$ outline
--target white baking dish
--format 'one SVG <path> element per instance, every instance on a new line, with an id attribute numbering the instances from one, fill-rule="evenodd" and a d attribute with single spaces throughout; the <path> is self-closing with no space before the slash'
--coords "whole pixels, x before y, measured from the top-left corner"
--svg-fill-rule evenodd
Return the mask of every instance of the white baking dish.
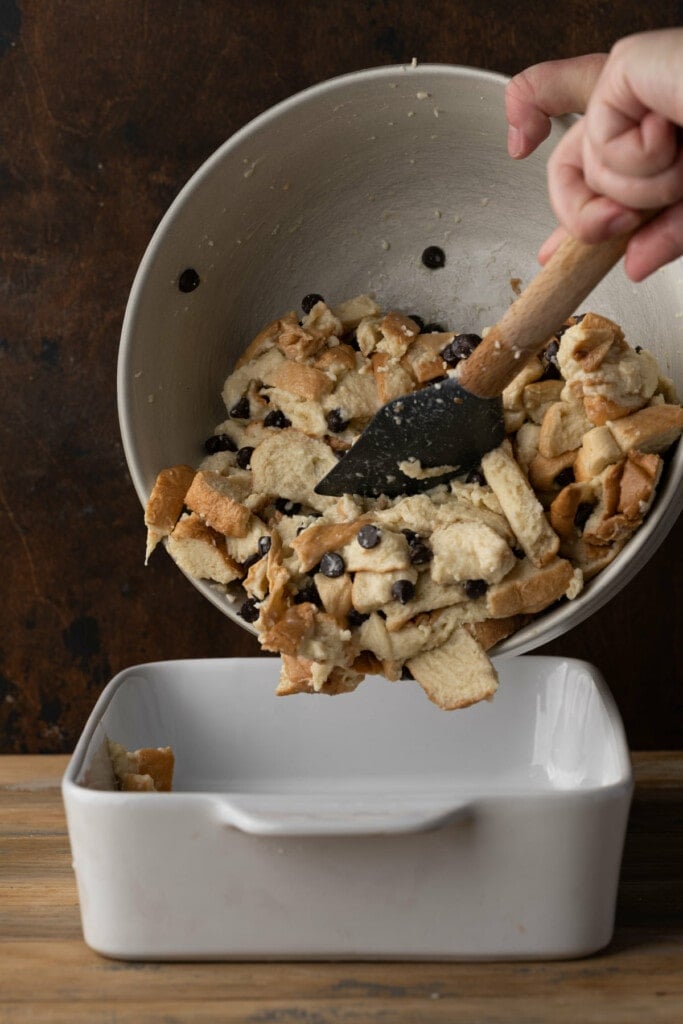
<path id="1" fill-rule="evenodd" d="M 127 669 L 109 683 L 92 713 L 64 777 L 63 788 L 86 942 L 101 953 L 122 958 L 548 958 L 581 956 L 604 946 L 611 938 L 622 848 L 632 788 L 630 761 L 618 711 L 598 671 L 585 662 L 543 656 L 498 660 L 501 686 L 493 702 L 446 714 L 429 703 L 417 684 L 368 679 L 354 694 L 338 697 L 273 697 L 279 664 L 274 658 L 154 663 Z M 101 759 L 105 734 L 131 748 L 172 745 L 176 755 L 176 775 L 172 794 L 128 793 L 91 788 L 85 783 L 108 785 Z"/>

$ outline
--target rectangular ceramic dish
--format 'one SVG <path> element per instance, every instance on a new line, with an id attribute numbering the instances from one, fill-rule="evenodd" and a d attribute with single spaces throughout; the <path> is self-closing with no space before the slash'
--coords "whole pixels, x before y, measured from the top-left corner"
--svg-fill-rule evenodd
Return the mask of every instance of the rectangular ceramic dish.
<path id="1" fill-rule="evenodd" d="M 630 761 L 618 711 L 598 671 L 585 662 L 541 656 L 498 660 L 501 685 L 494 701 L 449 714 L 430 704 L 417 684 L 368 679 L 355 693 L 338 697 L 274 697 L 279 664 L 275 659 L 165 662 L 127 669 L 110 682 L 94 708 L 64 778 L 63 788 L 86 943 L 103 954 L 130 959 L 343 958 L 549 958 L 582 956 L 605 945 L 611 938 L 621 854 L 632 788 Z M 109 736 L 129 748 L 172 745 L 177 758 L 173 793 L 125 793 L 114 790 L 104 737 Z"/>

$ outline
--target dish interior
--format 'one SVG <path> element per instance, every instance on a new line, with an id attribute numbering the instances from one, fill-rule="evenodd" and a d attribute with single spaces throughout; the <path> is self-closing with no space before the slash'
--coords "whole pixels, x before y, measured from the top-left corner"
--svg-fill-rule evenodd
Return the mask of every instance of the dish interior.
<path id="1" fill-rule="evenodd" d="M 331 700 L 325 697 L 273 698 L 279 665 L 276 659 L 238 659 L 157 663 L 125 671 L 113 684 L 104 711 L 96 709 L 73 778 L 83 780 L 106 735 L 131 748 L 172 745 L 176 758 L 175 792 L 278 794 L 329 798 L 374 795 L 387 799 L 430 794 L 479 796 L 594 789 L 622 782 L 629 774 L 628 754 L 618 713 L 600 676 L 588 663 L 554 658 L 527 657 L 497 662 L 502 684 L 494 700 L 459 713 L 446 713 L 431 705 L 415 683 L 392 683 L 374 676 L 353 695 Z"/>

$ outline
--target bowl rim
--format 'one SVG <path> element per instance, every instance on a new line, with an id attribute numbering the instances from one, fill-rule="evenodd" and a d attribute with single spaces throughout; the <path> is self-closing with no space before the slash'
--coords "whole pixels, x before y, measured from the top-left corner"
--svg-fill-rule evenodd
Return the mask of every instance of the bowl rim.
<path id="1" fill-rule="evenodd" d="M 193 193 L 230 151 L 284 113 L 350 84 L 394 77 L 398 74 L 441 76 L 491 82 L 505 88 L 511 77 L 499 72 L 464 65 L 420 62 L 378 66 L 342 74 L 307 87 L 280 101 L 253 118 L 229 137 L 196 169 L 174 198 L 155 229 L 139 264 L 129 293 L 121 329 L 117 366 L 117 406 L 120 432 L 127 466 L 140 503 L 145 507 L 149 492 L 142 475 L 131 428 L 132 398 L 130 386 L 134 329 L 142 301 L 148 271 L 164 241 L 167 231 Z M 669 472 L 664 485 L 659 491 L 654 505 L 643 525 L 627 543 L 630 557 L 625 562 L 619 553 L 612 563 L 600 572 L 573 601 L 561 604 L 548 613 L 541 616 L 490 650 L 490 656 L 518 656 L 534 650 L 568 632 L 599 610 L 622 590 L 646 564 L 672 529 L 683 509 L 683 487 L 677 486 L 673 472 Z M 217 584 L 195 578 L 180 570 L 198 591 L 231 620 L 255 636 L 256 630 L 238 616 L 235 606 Z M 567 128 L 577 119 L 577 114 L 552 119 Z"/>

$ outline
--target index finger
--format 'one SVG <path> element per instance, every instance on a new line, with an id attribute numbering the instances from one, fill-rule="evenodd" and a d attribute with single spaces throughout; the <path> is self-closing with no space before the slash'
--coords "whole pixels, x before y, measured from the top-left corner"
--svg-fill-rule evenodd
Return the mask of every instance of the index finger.
<path id="1" fill-rule="evenodd" d="M 511 129 L 508 148 L 511 156 L 518 158 L 529 155 L 550 133 L 551 126 L 550 117 L 573 113 L 584 113 L 589 98 L 607 58 L 606 54 L 590 54 L 574 58 L 544 62 L 530 67 L 513 77 L 506 88 L 505 101 L 507 119 Z"/>

